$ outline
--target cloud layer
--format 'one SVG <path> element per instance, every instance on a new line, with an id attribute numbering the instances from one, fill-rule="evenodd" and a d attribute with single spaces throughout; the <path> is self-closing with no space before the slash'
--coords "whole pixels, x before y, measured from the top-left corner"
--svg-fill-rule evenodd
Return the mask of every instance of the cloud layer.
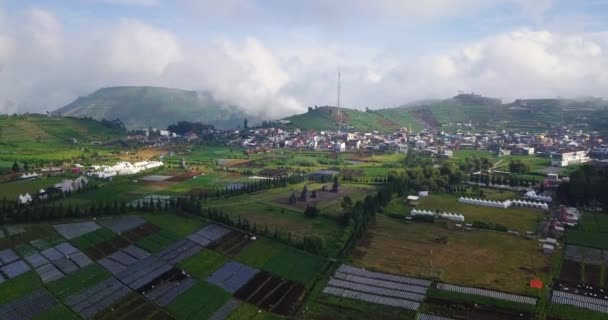
<path id="1" fill-rule="evenodd" d="M 53 110 L 101 87 L 119 85 L 155 85 L 209 91 L 217 98 L 246 108 L 263 117 L 274 118 L 305 111 L 308 105 L 336 104 L 336 72 L 342 73 L 342 105 L 354 107 L 391 107 L 413 100 L 428 98 L 444 98 L 456 94 L 458 90 L 472 91 L 509 100 L 522 97 L 569 97 L 585 95 L 606 96 L 605 89 L 608 85 L 608 32 L 561 33 L 535 28 L 524 28 L 496 34 L 439 51 L 411 56 L 361 43 L 345 44 L 311 33 L 303 37 L 284 31 L 282 39 L 269 42 L 255 35 L 232 36 L 218 36 L 210 40 L 195 39 L 134 18 L 118 18 L 111 23 L 87 25 L 77 30 L 68 30 L 62 20 L 50 10 L 33 8 L 9 17 L 0 7 L 0 112 L 16 112 Z M 447 0 L 432 0 L 429 6 L 403 5 L 401 1 L 378 0 L 373 7 L 366 7 L 367 1 L 355 2 L 353 10 L 369 10 L 436 15 L 454 2 Z M 128 1 L 123 4 L 154 6 L 158 1 Z M 479 1 L 461 1 L 465 9 L 482 6 Z M 547 8 L 542 6 L 526 9 L 534 14 Z M 240 0 L 227 1 L 238 6 Z M 516 2 L 506 0 L 494 2 Z"/>

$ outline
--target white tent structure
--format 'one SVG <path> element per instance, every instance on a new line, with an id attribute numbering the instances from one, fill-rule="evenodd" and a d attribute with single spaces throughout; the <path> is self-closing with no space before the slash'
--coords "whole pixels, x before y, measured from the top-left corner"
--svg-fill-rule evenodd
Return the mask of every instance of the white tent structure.
<path id="1" fill-rule="evenodd" d="M 31 194 L 27 193 L 24 195 L 19 194 L 17 201 L 21 204 L 26 204 L 31 202 L 32 200 Z"/>
<path id="2" fill-rule="evenodd" d="M 462 214 L 454 213 L 445 213 L 447 212 L 436 213 L 432 211 L 419 209 L 413 209 L 410 214 L 410 216 L 429 216 L 427 217 L 433 216 L 451 221 L 464 222 L 465 220 L 464 216 Z"/>
<path id="3" fill-rule="evenodd" d="M 470 198 L 464 197 L 460 197 L 458 201 L 462 203 L 483 206 L 506 209 L 512 206 L 517 206 L 541 209 L 548 210 L 548 204 L 543 202 L 532 201 L 524 200 L 506 200 L 502 202 L 498 201 L 494 201 L 482 199 Z"/>
<path id="4" fill-rule="evenodd" d="M 552 200 L 553 199 L 549 196 L 546 196 L 537 194 L 534 190 L 530 190 L 524 194 L 524 198 L 529 200 L 547 202 L 551 202 Z"/>

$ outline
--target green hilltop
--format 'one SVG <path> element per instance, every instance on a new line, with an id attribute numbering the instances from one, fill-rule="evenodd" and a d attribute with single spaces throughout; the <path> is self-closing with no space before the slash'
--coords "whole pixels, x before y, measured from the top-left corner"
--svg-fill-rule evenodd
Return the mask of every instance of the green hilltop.
<path id="1" fill-rule="evenodd" d="M 88 117 L 99 120 L 104 119 L 120 119 L 128 129 L 153 127 L 158 128 L 165 128 L 169 125 L 184 120 L 200 122 L 213 125 L 219 128 L 232 128 L 242 125 L 244 118 L 249 118 L 250 123 L 258 122 L 256 118 L 248 115 L 241 109 L 235 106 L 224 103 L 213 98 L 210 94 L 201 92 L 159 87 L 136 86 L 128 87 L 105 87 L 85 97 L 80 97 L 73 102 L 55 111 L 55 113 L 65 116 Z"/>
<path id="2" fill-rule="evenodd" d="M 559 124 L 572 123 L 579 123 L 596 130 L 602 130 L 608 123 L 608 103 L 600 99 L 523 99 L 505 104 L 498 99 L 489 98 L 473 94 L 461 94 L 449 99 L 418 102 L 394 108 L 361 111 L 347 108 L 326 107 L 312 108 L 306 113 L 292 116 L 285 118 L 295 126 L 306 130 L 322 130 L 351 129 L 368 131 L 375 130 L 383 132 L 393 131 L 398 128 L 406 128 L 410 127 L 415 130 L 422 128 L 442 129 L 455 129 L 460 124 L 470 123 L 474 127 L 480 129 L 519 129 L 533 132 L 544 131 Z"/>
<path id="3" fill-rule="evenodd" d="M 306 130 L 325 130 L 352 129 L 364 131 L 371 131 L 390 132 L 400 128 L 404 128 L 421 129 L 421 124 L 417 119 L 413 118 L 410 112 L 406 110 L 390 109 L 370 110 L 362 111 L 353 109 L 324 106 L 322 107 L 311 109 L 306 113 L 292 116 L 284 118 L 296 127 Z"/>

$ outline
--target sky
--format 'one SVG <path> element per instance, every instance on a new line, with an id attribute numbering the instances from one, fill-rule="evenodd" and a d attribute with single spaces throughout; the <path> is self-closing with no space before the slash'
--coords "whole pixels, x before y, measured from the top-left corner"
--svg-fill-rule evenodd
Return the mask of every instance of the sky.
<path id="1" fill-rule="evenodd" d="M 463 91 L 499 98 L 506 102 L 519 98 L 544 98 L 594 96 L 607 98 L 608 86 L 608 0 L 332 0 L 285 1 L 279 0 L 0 0 L 0 113 L 52 111 L 102 87 L 130 85 L 161 86 L 211 92 L 217 99 L 246 108 L 251 113 L 270 119 L 306 111 L 307 106 L 335 105 L 337 101 L 337 73 L 341 74 L 341 106 L 363 109 L 392 107 L 423 99 L 449 98 Z"/>

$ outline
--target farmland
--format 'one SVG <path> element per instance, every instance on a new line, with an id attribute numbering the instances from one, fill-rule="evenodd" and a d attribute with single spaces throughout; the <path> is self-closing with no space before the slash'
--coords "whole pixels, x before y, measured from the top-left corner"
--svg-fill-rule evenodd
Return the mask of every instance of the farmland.
<path id="1" fill-rule="evenodd" d="M 567 307 L 551 302 L 550 286 L 580 284 L 606 286 L 606 262 L 594 262 L 606 256 L 604 236 L 608 229 L 608 220 L 602 213 L 586 214 L 579 226 L 566 233 L 565 244 L 598 249 L 600 253 L 583 250 L 583 259 L 560 262 L 562 250 L 559 246 L 553 256 L 544 255 L 537 240 L 525 239 L 545 236 L 540 230 L 549 215 L 544 211 L 517 207 L 502 209 L 459 203 L 458 197 L 476 192 L 474 196 L 496 201 L 522 198 L 520 192 L 467 185 L 470 172 L 460 168 L 467 157 L 488 157 L 497 170 L 506 170 L 513 159 L 528 163 L 532 171 L 525 175 L 541 179 L 549 158 L 526 156 L 497 157 L 480 150 L 455 150 L 453 160 L 421 155 L 412 164 L 406 155 L 369 148 L 351 152 L 316 151 L 303 149 L 246 150 L 236 146 L 209 145 L 180 142 L 138 148 L 92 145 L 93 140 L 109 142 L 120 135 L 104 128 L 84 128 L 61 132 L 50 122 L 29 119 L 18 125 L 45 143 L 57 146 L 57 155 L 42 153 L 38 142 L 23 142 L 24 160 L 57 161 L 65 158 L 67 163 L 111 163 L 118 159 L 139 160 L 162 157 L 166 166 L 130 176 L 117 176 L 107 180 L 90 178 L 95 187 L 50 201 L 45 209 L 62 214 L 41 216 L 16 225 L 14 216 L 2 232 L 0 250 L 11 248 L 32 270 L 9 280 L 14 268 L 0 271 L 0 305 L 16 303 L 41 289 L 57 301 L 40 318 L 159 319 L 203 319 L 212 317 L 231 319 L 269 319 L 291 317 L 306 319 L 349 319 L 354 318 L 415 319 L 420 312 L 473 319 L 509 319 L 518 311 L 528 316 L 554 316 Z M 427 125 L 419 112 L 348 112 L 349 122 L 364 131 L 380 125 L 389 130 L 411 124 L 414 129 Z M 539 303 L 525 305 L 451 293 L 437 289 L 442 283 L 543 298 Z M 414 207 L 407 204 L 406 197 L 430 189 L 430 196 L 420 198 L 417 209 L 462 213 L 466 222 L 460 226 L 439 219 L 433 223 L 405 219 Z M 55 253 L 55 247 L 71 244 L 89 259 L 90 266 L 59 269 L 57 278 L 43 276 L 56 262 L 34 267 L 39 254 L 58 254 L 63 264 L 74 260 L 74 254 Z M 28 181 L 3 182 L 0 197 L 15 198 L 17 194 L 39 190 L 77 174 L 67 173 Z M 430 111 L 442 122 L 473 117 L 484 121 L 489 115 L 483 108 L 469 107 L 468 115 L 438 107 Z M 313 117 L 328 110 L 318 110 L 297 119 L 306 125 L 341 127 L 332 114 L 327 114 L 322 123 L 311 123 Z M 384 280 L 344 273 L 343 263 L 386 274 Z M 306 175 L 321 170 L 335 171 L 340 190 L 333 192 L 333 176 L 319 179 Z M 0 167 L 9 169 L 14 158 L 9 151 L 0 153 Z M 392 278 L 405 275 L 426 283 L 422 286 L 400 283 Z M 539 278 L 546 286 L 541 289 L 530 289 L 530 280 Z M 100 297 L 95 308 L 87 302 Z M 70 206 L 71 214 L 59 210 Z M 14 131 L 9 137 L 19 143 Z M 163 200 L 145 203 L 148 198 Z M 70 142 L 73 135 L 81 142 Z M 187 168 L 180 166 L 183 158 Z"/>
<path id="2" fill-rule="evenodd" d="M 362 241 L 361 245 L 356 248 L 352 258 L 356 265 L 374 270 L 420 277 L 433 278 L 450 283 L 482 287 L 517 293 L 526 293 L 530 277 L 540 277 L 548 280 L 551 265 L 550 259 L 542 254 L 534 241 L 516 238 L 509 234 L 483 231 L 468 232 L 447 230 L 443 226 L 428 224 L 407 224 L 380 216 L 369 233 Z M 437 240 L 447 236 L 447 244 Z M 474 265 L 469 262 L 478 261 Z"/>

